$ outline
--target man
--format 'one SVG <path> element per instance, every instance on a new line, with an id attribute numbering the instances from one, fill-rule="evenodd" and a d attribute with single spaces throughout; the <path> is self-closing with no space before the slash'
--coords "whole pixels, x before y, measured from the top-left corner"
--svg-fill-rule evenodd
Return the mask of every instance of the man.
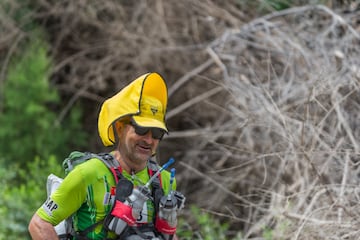
<path id="1" fill-rule="evenodd" d="M 120 202 L 114 207 L 114 201 L 111 201 L 111 189 L 117 185 L 113 175 L 101 160 L 93 158 L 77 166 L 67 175 L 58 189 L 54 191 L 48 199 L 36 212 L 29 223 L 29 231 L 33 240 L 44 239 L 49 240 L 58 238 L 54 226 L 72 215 L 74 228 L 77 234 L 76 239 L 172 239 L 176 226 L 163 219 L 159 219 L 159 215 L 156 211 L 159 203 L 154 203 L 155 196 L 146 201 L 140 213 L 136 220 L 135 227 L 127 227 L 126 233 L 116 234 L 110 230 L 115 230 L 105 224 L 106 219 L 119 215 L 112 212 L 116 208 L 122 208 L 124 204 Z M 128 85 L 117 94 L 103 103 L 98 120 L 98 127 L 100 138 L 105 146 L 117 146 L 111 154 L 118 163 L 123 177 L 132 183 L 135 187 L 142 186 L 151 178 L 149 166 L 150 158 L 155 155 L 157 147 L 164 134 L 168 132 L 165 122 L 165 116 L 167 104 L 167 87 L 161 76 L 156 73 L 149 73 L 141 76 Z M 175 190 L 177 183 L 171 184 L 172 180 L 168 171 L 162 171 L 160 175 L 161 185 L 165 196 Z M 131 223 L 127 220 L 134 216 L 126 216 L 115 222 Z M 144 235 L 136 226 L 148 226 Z M 121 186 L 116 187 L 116 193 L 121 192 Z M 140 235 L 141 237 L 129 238 L 133 235 Z"/>

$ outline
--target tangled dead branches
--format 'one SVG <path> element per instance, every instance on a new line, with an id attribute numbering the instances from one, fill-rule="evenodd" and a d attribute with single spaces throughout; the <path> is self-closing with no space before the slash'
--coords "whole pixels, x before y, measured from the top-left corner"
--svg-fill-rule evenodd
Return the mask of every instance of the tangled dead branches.
<path id="1" fill-rule="evenodd" d="M 189 179 L 189 186 L 198 177 L 206 180 L 193 187 L 193 191 L 201 192 L 196 196 L 200 203 L 208 201 L 212 204 L 205 207 L 242 225 L 246 238 L 261 236 L 267 226 L 273 229 L 274 239 L 353 239 L 359 237 L 359 182 L 360 112 L 360 44 L 359 26 L 355 24 L 359 19 L 357 14 L 341 15 L 324 6 L 305 6 L 274 13 L 252 21 L 235 31 L 228 31 L 210 45 L 207 51 L 213 64 L 203 75 L 211 76 L 215 68 L 222 73 L 222 90 L 227 92 L 226 101 L 211 102 L 219 109 L 217 118 L 210 128 L 202 128 L 202 138 L 197 138 L 193 144 L 196 148 L 186 154 L 184 166 L 189 173 L 183 179 Z M 193 159 L 200 159 L 196 164 Z"/>

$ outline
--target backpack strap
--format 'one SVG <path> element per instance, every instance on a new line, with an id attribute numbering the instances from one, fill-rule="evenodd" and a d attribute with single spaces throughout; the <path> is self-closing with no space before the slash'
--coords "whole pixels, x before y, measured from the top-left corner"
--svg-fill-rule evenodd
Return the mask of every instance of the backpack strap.
<path id="1" fill-rule="evenodd" d="M 82 231 L 81 232 L 77 232 L 73 231 L 71 235 L 75 237 L 76 239 L 81 240 L 88 240 L 87 234 L 93 231 L 98 225 L 103 223 L 104 219 L 102 220 L 101 220 L 91 225 Z"/>
<path id="2" fill-rule="evenodd" d="M 164 192 L 162 188 L 161 175 L 160 173 L 158 176 L 158 177 L 153 180 L 152 185 L 152 195 L 154 199 L 155 213 L 158 213 L 159 209 L 159 205 L 161 197 L 164 196 Z M 159 167 L 156 162 L 152 159 L 151 158 L 148 162 L 148 169 L 150 177 L 154 175 L 159 169 Z"/>
<path id="3" fill-rule="evenodd" d="M 71 171 L 72 171 L 74 167 L 90 159 L 95 158 L 96 158 L 102 161 L 110 170 L 113 174 L 116 182 L 117 183 L 119 179 L 121 179 L 122 174 L 122 170 L 119 163 L 117 161 L 114 157 L 114 156 L 109 153 L 100 153 L 96 154 L 89 152 L 72 151 L 70 154 L 63 162 L 63 167 L 65 171 L 65 175 L 66 175 Z"/>
<path id="4" fill-rule="evenodd" d="M 96 154 L 93 154 L 95 158 L 97 158 L 101 160 L 108 168 L 112 173 L 114 177 L 116 184 L 117 184 L 119 180 L 124 178 L 122 174 L 122 169 L 119 163 L 114 157 L 112 154 L 108 153 L 100 153 Z"/>
<path id="5" fill-rule="evenodd" d="M 88 152 L 72 151 L 69 155 L 63 162 L 62 164 L 63 168 L 65 171 L 65 175 L 66 175 L 71 171 L 75 168 L 74 167 L 92 158 L 92 153 Z"/>

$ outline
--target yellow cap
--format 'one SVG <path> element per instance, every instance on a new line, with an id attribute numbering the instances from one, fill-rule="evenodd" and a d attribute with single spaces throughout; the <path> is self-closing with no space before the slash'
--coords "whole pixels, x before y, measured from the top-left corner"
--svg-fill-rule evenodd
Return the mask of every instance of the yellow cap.
<path id="1" fill-rule="evenodd" d="M 124 117 L 129 116 L 133 116 L 133 118 L 138 125 L 145 127 L 154 127 L 163 129 L 168 132 L 165 122 L 165 116 L 167 105 L 167 87 L 165 82 L 161 76 L 157 73 L 148 73 L 139 77 L 132 82 L 115 95 L 104 102 L 99 113 L 98 124 L 98 129 L 101 140 L 105 146 L 112 146 L 115 142 L 114 123 Z"/>

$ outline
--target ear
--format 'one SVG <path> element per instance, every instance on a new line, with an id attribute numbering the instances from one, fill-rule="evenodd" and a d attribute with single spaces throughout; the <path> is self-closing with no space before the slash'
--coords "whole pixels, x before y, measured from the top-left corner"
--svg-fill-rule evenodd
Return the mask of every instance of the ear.
<path id="1" fill-rule="evenodd" d="M 123 123 L 121 121 L 117 121 L 116 123 L 115 121 L 115 126 L 118 136 L 121 132 L 123 127 Z"/>

